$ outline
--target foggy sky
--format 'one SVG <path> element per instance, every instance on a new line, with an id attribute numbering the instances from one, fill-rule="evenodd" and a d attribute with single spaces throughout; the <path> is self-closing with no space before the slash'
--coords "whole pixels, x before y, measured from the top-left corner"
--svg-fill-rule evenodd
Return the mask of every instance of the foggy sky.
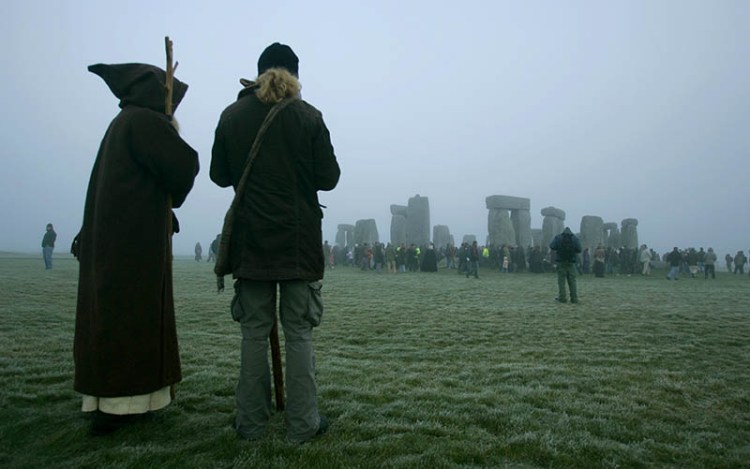
<path id="1" fill-rule="evenodd" d="M 640 240 L 662 253 L 674 246 L 714 247 L 719 255 L 750 248 L 750 183 L 750 90 L 750 1 L 734 1 L 437 1 L 197 2 L 174 13 L 170 7 L 188 2 L 31 1 L 8 0 L 0 3 L 1 114 L 2 170 L 0 174 L 0 251 L 38 251 L 46 223 L 53 223 L 58 233 L 58 252 L 65 252 L 82 221 L 87 184 L 101 138 L 120 108 L 103 81 L 85 69 L 92 63 L 146 62 L 164 67 L 163 36 L 173 39 L 178 78 L 191 86 L 176 113 L 183 138 L 200 153 L 201 171 L 184 206 L 176 211 L 183 231 L 173 239 L 176 254 L 190 254 L 197 240 L 206 248 L 219 230 L 233 193 L 215 186 L 208 177 L 213 134 L 220 112 L 237 97 L 239 77 L 255 78 L 258 54 L 273 41 L 289 44 L 299 56 L 303 98 L 322 110 L 343 174 L 336 190 L 319 194 L 325 209 L 324 238 L 333 243 L 337 224 L 375 217 L 382 242 L 389 240 L 391 204 L 404 204 L 416 193 L 430 198 L 431 224 L 447 224 L 456 240 L 473 233 L 483 242 L 487 234 L 486 196 L 495 194 L 531 198 L 532 228 L 542 228 L 541 208 L 554 205 L 567 213 L 566 225 L 578 232 L 583 215 L 597 215 L 609 223 L 637 217 Z"/>

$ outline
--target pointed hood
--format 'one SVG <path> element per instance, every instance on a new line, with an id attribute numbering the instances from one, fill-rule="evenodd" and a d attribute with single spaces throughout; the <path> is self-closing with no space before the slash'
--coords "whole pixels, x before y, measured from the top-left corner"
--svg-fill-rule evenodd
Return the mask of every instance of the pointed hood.
<path id="1" fill-rule="evenodd" d="M 89 66 L 88 70 L 102 78 L 116 97 L 121 100 L 119 106 L 123 108 L 128 105 L 134 105 L 151 109 L 164 114 L 166 93 L 165 86 L 166 72 L 158 67 L 146 64 L 129 63 L 127 64 L 97 64 Z M 187 91 L 188 85 L 174 78 L 173 85 L 173 111 L 176 109 Z"/>

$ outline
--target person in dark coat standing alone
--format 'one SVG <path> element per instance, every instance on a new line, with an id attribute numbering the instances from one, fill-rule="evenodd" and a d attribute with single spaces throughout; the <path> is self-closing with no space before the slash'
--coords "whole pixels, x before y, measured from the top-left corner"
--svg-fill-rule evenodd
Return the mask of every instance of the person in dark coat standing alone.
<path id="1" fill-rule="evenodd" d="M 170 387 L 181 380 L 173 295 L 171 237 L 178 229 L 172 209 L 182 205 L 191 189 L 199 168 L 198 155 L 179 135 L 171 118 L 165 114 L 165 71 L 151 65 L 130 63 L 113 65 L 96 64 L 89 67 L 89 71 L 101 77 L 119 100 L 120 112 L 110 124 L 101 143 L 90 178 L 86 199 L 82 227 L 78 237 L 79 280 L 74 343 L 75 375 L 74 388 L 83 395 L 83 412 L 94 412 L 92 434 L 109 433 L 151 411 L 165 407 L 171 400 Z M 188 86 L 174 79 L 173 109 L 177 107 Z"/>
<path id="2" fill-rule="evenodd" d="M 264 435 L 271 412 L 271 381 L 268 360 L 269 335 L 274 323 L 278 294 L 280 319 L 284 332 L 286 359 L 286 406 L 287 438 L 296 443 L 304 442 L 326 431 L 328 423 L 318 410 L 312 335 L 313 328 L 319 325 L 322 314 L 321 281 L 324 275 L 321 223 L 323 215 L 317 192 L 332 190 L 338 183 L 340 172 L 328 130 L 319 111 L 299 97 L 298 58 L 289 46 L 275 43 L 265 49 L 257 62 L 258 76 L 255 82 L 240 80 L 244 86 L 235 102 L 223 111 L 215 132 L 210 172 L 211 180 L 221 187 L 232 187 L 237 191 L 252 146 L 266 117 L 276 104 L 284 104 L 267 129 L 247 177 L 241 199 L 236 202 L 228 258 L 235 281 L 235 293 L 231 308 L 233 318 L 240 323 L 242 333 L 240 374 L 235 396 L 237 411 L 234 427 L 241 439 L 256 440 Z"/>
<path id="3" fill-rule="evenodd" d="M 54 244 L 57 236 L 52 224 L 48 222 L 45 233 L 43 237 L 41 245 L 43 249 L 43 257 L 45 264 L 46 269 L 48 270 L 52 269 L 52 256 L 54 248 Z"/>
<path id="4" fill-rule="evenodd" d="M 579 303 L 577 288 L 576 273 L 576 266 L 577 256 L 581 251 L 581 245 L 580 241 L 572 232 L 569 227 L 566 227 L 563 232 L 554 237 L 549 246 L 551 250 L 555 251 L 555 261 L 557 266 L 558 288 L 558 296 L 555 300 L 561 303 L 567 303 L 566 286 L 566 281 L 570 291 L 570 299 L 571 303 Z"/>

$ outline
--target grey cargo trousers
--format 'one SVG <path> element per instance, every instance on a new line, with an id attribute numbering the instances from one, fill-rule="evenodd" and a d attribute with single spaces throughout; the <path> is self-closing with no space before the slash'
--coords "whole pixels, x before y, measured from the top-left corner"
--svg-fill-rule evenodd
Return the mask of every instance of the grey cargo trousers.
<path id="1" fill-rule="evenodd" d="M 295 442 L 305 442 L 315 435 L 319 427 L 320 417 L 318 412 L 314 354 L 312 344 L 312 328 L 319 324 L 322 316 L 322 301 L 320 297 L 320 283 L 303 280 L 275 281 L 260 281 L 240 279 L 235 282 L 235 294 L 231 307 L 233 319 L 240 323 L 242 332 L 240 376 L 236 390 L 237 414 L 235 424 L 236 431 L 241 437 L 253 440 L 263 436 L 271 413 L 271 377 L 269 365 L 269 336 L 276 312 L 277 284 L 280 295 L 280 321 L 283 329 L 286 358 L 285 381 L 286 401 L 285 411 L 288 439 Z"/>

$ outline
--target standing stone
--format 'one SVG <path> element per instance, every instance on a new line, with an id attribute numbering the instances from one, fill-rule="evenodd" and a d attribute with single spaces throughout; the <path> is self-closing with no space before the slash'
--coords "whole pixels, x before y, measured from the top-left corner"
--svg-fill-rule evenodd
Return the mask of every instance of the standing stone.
<path id="1" fill-rule="evenodd" d="M 523 246 L 524 248 L 536 246 L 541 246 L 542 244 L 543 234 L 543 230 L 541 229 L 531 229 L 531 232 L 532 244 L 525 246 Z"/>
<path id="2" fill-rule="evenodd" d="M 424 246 L 430 243 L 430 220 L 429 201 L 428 197 L 421 197 L 417 195 L 409 199 L 407 208 L 406 229 L 407 243 L 413 243 L 419 246 Z"/>
<path id="3" fill-rule="evenodd" d="M 541 214 L 544 216 L 542 230 L 542 247 L 548 247 L 553 238 L 558 234 L 562 233 L 564 229 L 565 212 L 563 210 L 553 207 L 546 207 L 541 210 Z"/>
<path id="4" fill-rule="evenodd" d="M 488 214 L 488 232 L 489 230 L 488 242 L 490 245 L 499 246 L 506 244 L 515 245 L 516 234 L 512 223 L 510 217 L 509 211 L 501 209 L 491 209 Z"/>
<path id="5" fill-rule="evenodd" d="M 378 232 L 375 219 L 363 219 L 356 222 L 354 229 L 354 243 L 361 245 L 366 243 L 370 246 L 379 241 Z"/>
<path id="6" fill-rule="evenodd" d="M 476 241 L 476 235 L 470 234 L 466 234 L 463 236 L 462 243 L 466 243 L 470 245 L 475 241 Z"/>
<path id="7" fill-rule="evenodd" d="M 580 228 L 580 239 L 583 250 L 587 248 L 591 251 L 595 250 L 598 245 L 603 244 L 603 219 L 598 216 L 587 215 L 582 217 Z"/>
<path id="8" fill-rule="evenodd" d="M 451 243 L 451 237 L 449 227 L 445 225 L 435 225 L 433 228 L 433 235 L 432 239 L 436 249 L 444 248 L 447 244 Z"/>
<path id="9" fill-rule="evenodd" d="M 407 224 L 407 220 L 405 216 L 399 215 L 392 215 L 391 221 L 390 240 L 392 244 L 398 245 L 402 243 L 406 243 L 407 237 L 406 230 Z"/>
<path id="10" fill-rule="evenodd" d="M 529 210 L 519 210 L 511 211 L 511 221 L 512 221 L 516 236 L 516 241 L 515 245 L 526 248 L 531 245 L 532 241 L 531 234 L 531 216 Z"/>
<path id="11" fill-rule="evenodd" d="M 353 245 L 353 237 L 354 225 L 348 224 L 339 224 L 337 227 L 337 232 L 335 240 L 336 245 L 342 248 Z"/>
<path id="12" fill-rule="evenodd" d="M 392 215 L 390 233 L 390 242 L 396 245 L 407 242 L 407 213 L 408 209 L 406 206 L 398 205 L 391 205 L 390 210 Z"/>
<path id="13" fill-rule="evenodd" d="M 607 247 L 617 247 L 617 243 L 619 243 L 619 231 L 617 223 L 607 222 L 602 225 L 602 246 Z M 613 245 L 612 243 L 613 241 L 617 242 Z"/>
<path id="14" fill-rule="evenodd" d="M 489 211 L 488 218 L 488 243 L 498 246 L 505 244 L 517 246 L 528 246 L 531 241 L 531 234 L 530 199 L 518 197 L 501 195 L 486 196 L 486 206 Z"/>
<path id="15" fill-rule="evenodd" d="M 622 226 L 621 233 L 621 245 L 627 248 L 632 249 L 638 249 L 639 246 L 638 241 L 638 237 L 637 230 L 638 220 L 634 218 L 627 218 L 622 220 L 621 225 Z"/>

